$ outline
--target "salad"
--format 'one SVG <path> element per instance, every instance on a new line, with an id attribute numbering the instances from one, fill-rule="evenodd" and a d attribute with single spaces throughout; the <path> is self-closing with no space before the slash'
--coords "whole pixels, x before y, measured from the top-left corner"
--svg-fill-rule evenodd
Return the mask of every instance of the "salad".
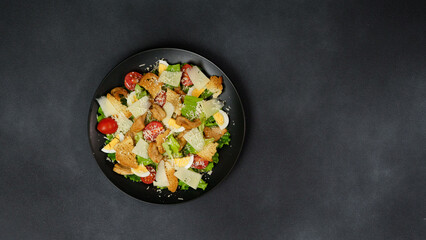
<path id="1" fill-rule="evenodd" d="M 97 130 L 105 135 L 105 144 L 101 150 L 107 154 L 106 159 L 114 164 L 113 171 L 132 181 L 150 185 L 173 192 L 178 190 L 199 189 L 205 190 L 208 184 L 207 176 L 211 174 L 219 160 L 218 149 L 230 144 L 231 139 L 227 127 L 229 123 L 229 117 L 223 109 L 224 103 L 217 98 L 223 91 L 222 76 L 206 76 L 200 67 L 190 64 L 170 64 L 163 60 L 158 60 L 150 71 L 145 73 L 129 72 L 124 78 L 124 86 L 114 88 L 104 96 L 97 99 L 99 106 L 97 120 Z"/>

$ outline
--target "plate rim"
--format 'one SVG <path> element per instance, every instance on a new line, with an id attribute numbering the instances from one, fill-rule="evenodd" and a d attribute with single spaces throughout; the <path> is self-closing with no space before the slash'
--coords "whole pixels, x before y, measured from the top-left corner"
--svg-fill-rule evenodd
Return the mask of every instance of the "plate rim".
<path id="1" fill-rule="evenodd" d="M 226 179 L 232 171 L 238 161 L 244 146 L 246 131 L 246 120 L 244 108 L 241 98 L 236 88 L 231 79 L 227 76 L 225 72 L 214 63 L 205 57 L 197 53 L 184 49 L 168 47 L 162 48 L 154 48 L 140 51 L 129 56 L 124 59 L 114 66 L 103 78 L 94 91 L 88 113 L 87 130 L 89 143 L 91 150 L 92 155 L 101 171 L 111 184 L 122 192 L 131 197 L 143 202 L 151 204 L 168 205 L 186 203 L 205 195 L 210 192 L 214 189 Z M 234 162 L 225 175 L 218 181 L 216 185 L 212 187 L 209 191 L 205 192 L 198 196 L 190 199 L 174 202 L 153 202 L 144 200 L 130 194 L 126 192 L 117 186 L 113 181 L 108 178 L 102 169 L 97 160 L 95 156 L 95 150 L 91 143 L 90 125 L 91 117 L 91 112 L 95 104 L 96 100 L 96 93 L 99 88 L 106 80 L 112 72 L 113 72 L 125 62 L 139 55 L 145 54 L 149 52 L 155 51 L 159 51 L 161 50 L 180 51 L 195 55 L 211 64 L 216 68 L 220 70 L 223 74 L 228 79 L 238 98 L 241 109 L 243 121 L 243 130 L 242 135 L 241 146 L 239 149 Z"/>

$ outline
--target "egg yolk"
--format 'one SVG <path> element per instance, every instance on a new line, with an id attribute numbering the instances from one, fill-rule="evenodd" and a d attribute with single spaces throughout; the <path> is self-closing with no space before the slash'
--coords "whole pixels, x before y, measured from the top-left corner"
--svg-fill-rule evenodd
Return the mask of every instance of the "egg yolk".
<path id="1" fill-rule="evenodd" d="M 104 149 L 110 150 L 114 148 L 113 147 L 119 142 L 119 139 L 115 138 L 114 138 L 111 142 L 104 147 Z"/>
<path id="2" fill-rule="evenodd" d="M 161 73 L 167 69 L 167 66 L 163 64 L 159 64 L 158 70 L 159 74 L 160 76 L 161 74 Z"/>
<path id="3" fill-rule="evenodd" d="M 172 118 L 173 119 L 170 119 L 168 123 L 170 127 L 170 128 L 175 129 L 177 129 L 181 127 L 182 126 L 179 126 L 176 122 L 176 120 Z"/>
<path id="4" fill-rule="evenodd" d="M 223 115 L 219 112 L 218 112 L 212 116 L 214 117 L 214 118 L 218 125 L 223 125 L 224 123 L 224 119 Z"/>

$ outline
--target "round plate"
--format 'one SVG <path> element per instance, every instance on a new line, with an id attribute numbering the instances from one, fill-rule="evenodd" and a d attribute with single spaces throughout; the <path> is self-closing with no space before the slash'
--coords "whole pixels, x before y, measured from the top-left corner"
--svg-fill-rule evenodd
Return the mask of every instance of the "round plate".
<path id="1" fill-rule="evenodd" d="M 209 191 L 225 178 L 230 172 L 237 160 L 243 145 L 245 130 L 245 120 L 243 108 L 239 95 L 230 80 L 223 71 L 210 61 L 199 55 L 189 51 L 171 48 L 162 48 L 143 51 L 128 58 L 116 66 L 103 80 L 97 89 L 92 100 L 89 113 L 88 130 L 92 152 L 99 166 L 107 177 L 113 184 L 126 193 L 138 199 L 148 202 L 166 204 L 184 202 L 198 197 Z M 174 194 L 166 189 L 159 191 L 156 187 L 139 182 L 133 182 L 118 174 L 113 171 L 113 164 L 106 160 L 107 155 L 100 150 L 104 144 L 104 135 L 97 131 L 97 111 L 99 106 L 95 99 L 107 94 L 112 88 L 124 85 L 124 77 L 128 72 L 135 71 L 142 73 L 147 71 L 146 68 L 153 64 L 158 60 L 163 58 L 172 64 L 179 63 L 191 63 L 201 67 L 208 76 L 214 75 L 223 77 L 224 91 L 218 98 L 226 103 L 224 109 L 228 112 L 230 119 L 228 129 L 231 134 L 231 141 L 230 146 L 225 146 L 219 150 L 219 163 L 214 167 L 211 175 L 206 175 L 202 178 L 209 184 L 204 192 L 202 189 L 177 190 Z"/>

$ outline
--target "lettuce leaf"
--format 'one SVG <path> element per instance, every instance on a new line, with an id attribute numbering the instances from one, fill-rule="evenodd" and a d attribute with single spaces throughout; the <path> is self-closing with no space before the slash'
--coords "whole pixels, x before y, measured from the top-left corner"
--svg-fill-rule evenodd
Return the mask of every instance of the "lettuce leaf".
<path id="1" fill-rule="evenodd" d="M 116 162 L 116 154 L 114 153 L 108 153 L 107 155 L 108 157 L 113 163 Z"/>
<path id="2" fill-rule="evenodd" d="M 134 175 L 125 175 L 125 179 L 126 178 L 134 182 L 141 182 L 141 178 L 139 176 L 132 174 Z"/>
<path id="3" fill-rule="evenodd" d="M 136 84 L 135 88 L 136 96 L 137 99 L 140 99 L 145 96 L 148 96 L 148 92 L 142 87 L 140 85 Z"/>
<path id="4" fill-rule="evenodd" d="M 229 131 L 225 133 L 217 142 L 219 145 L 218 144 L 218 149 L 222 148 L 225 145 L 229 145 L 229 144 L 231 140 Z"/>
<path id="5" fill-rule="evenodd" d="M 196 117 L 196 112 L 197 104 L 198 102 L 203 100 L 203 99 L 192 96 L 186 95 L 184 99 L 184 105 L 181 110 L 181 114 L 185 117 L 190 120 L 194 120 L 197 116 Z"/>
<path id="6" fill-rule="evenodd" d="M 144 166 L 153 165 L 151 166 L 156 166 L 157 164 L 152 161 L 152 160 L 148 158 L 148 159 L 142 157 L 138 155 L 137 156 L 137 160 L 138 164 L 143 164 Z"/>
<path id="7" fill-rule="evenodd" d="M 97 117 L 97 122 L 100 122 L 103 118 L 104 120 L 105 116 L 103 110 L 102 111 L 101 107 L 99 107 L 97 112 L 98 112 L 99 115 Z"/>
<path id="8" fill-rule="evenodd" d="M 175 72 L 179 72 L 181 70 L 181 66 L 180 64 L 176 64 L 174 65 L 169 65 L 166 70 L 166 71 Z"/>

